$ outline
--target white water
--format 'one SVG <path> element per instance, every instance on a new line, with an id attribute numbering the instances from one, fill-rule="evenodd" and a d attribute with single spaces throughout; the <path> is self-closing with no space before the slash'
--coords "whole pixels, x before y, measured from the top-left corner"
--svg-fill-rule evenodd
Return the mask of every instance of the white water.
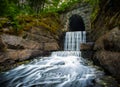
<path id="1" fill-rule="evenodd" d="M 81 32 L 68 32 L 66 33 L 65 42 L 65 51 L 62 51 L 52 52 L 51 56 L 38 59 L 36 59 L 30 63 L 26 65 L 22 65 L 14 69 L 0 75 L 0 87 L 94 87 L 93 79 L 94 80 L 104 73 L 98 71 L 92 66 L 88 65 L 88 62 L 84 59 L 81 57 L 81 53 L 79 50 L 80 46 L 79 44 L 83 42 L 86 42 L 86 38 L 85 33 L 84 31 L 83 37 L 84 39 L 81 38 Z"/>
<path id="2" fill-rule="evenodd" d="M 64 50 L 66 51 L 70 50 L 68 51 L 79 51 L 80 49 L 80 43 L 85 43 L 86 41 L 86 32 L 84 31 L 82 32 L 67 32 L 65 37 Z"/>

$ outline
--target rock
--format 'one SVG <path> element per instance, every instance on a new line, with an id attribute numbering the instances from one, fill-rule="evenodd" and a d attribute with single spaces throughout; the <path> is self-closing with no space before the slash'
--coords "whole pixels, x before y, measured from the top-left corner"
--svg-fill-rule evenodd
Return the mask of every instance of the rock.
<path id="1" fill-rule="evenodd" d="M 4 70 L 9 69 L 20 62 L 22 62 L 30 59 L 35 58 L 39 56 L 46 56 L 50 54 L 50 51 L 58 50 L 59 48 L 59 47 L 58 43 L 56 39 L 59 39 L 54 37 L 59 37 L 55 35 L 52 36 L 50 32 L 47 30 L 37 28 L 39 27 L 34 27 L 36 28 L 33 28 L 27 31 L 23 31 L 23 34 L 19 36 L 4 34 L 4 33 L 0 35 L 0 71 Z M 4 51 L 2 50 L 7 49 Z"/>
<path id="2" fill-rule="evenodd" d="M 16 61 L 16 60 L 19 61 L 28 59 L 31 55 L 31 53 L 34 51 L 30 50 L 25 50 L 27 49 L 23 50 L 14 50 L 8 49 L 6 53 L 1 53 L 2 55 L 0 57 L 0 63 L 5 63 L 7 60 Z"/>
<path id="3" fill-rule="evenodd" d="M 59 49 L 59 48 L 58 44 L 53 42 L 54 43 L 47 43 L 43 44 L 46 46 L 44 46 L 44 50 L 48 51 L 54 51 Z M 51 50 L 51 49 L 52 49 L 53 50 Z"/>
<path id="4" fill-rule="evenodd" d="M 6 55 L 6 53 L 2 52 L 0 52 L 0 64 L 6 60 L 8 59 Z"/>
<path id="5" fill-rule="evenodd" d="M 10 48 L 6 54 L 7 55 L 9 59 L 16 60 L 21 60 L 19 61 L 24 60 L 25 60 L 29 58 L 31 56 L 32 50 L 27 49 L 19 50 L 10 50 Z"/>
<path id="6" fill-rule="evenodd" d="M 104 49 L 109 51 L 113 51 L 120 52 L 120 28 L 117 27 L 111 31 L 110 30 L 110 34 L 109 32 L 104 41 Z"/>
<path id="7" fill-rule="evenodd" d="M 99 4 L 95 4 L 99 6 L 95 6 L 97 7 L 93 9 L 93 11 L 94 9 L 93 14 L 95 14 L 92 19 L 91 21 L 92 21 L 91 25 L 92 29 L 91 28 L 92 32 L 91 34 L 93 41 L 94 41 L 98 39 L 98 38 L 102 36 L 107 32 L 108 32 L 114 28 L 115 26 L 119 26 L 120 24 L 120 20 L 119 22 L 120 18 L 120 10 L 119 8 L 120 4 L 120 0 L 101 0 L 99 2 Z M 96 10 L 97 12 L 95 15 Z"/>
<path id="8" fill-rule="evenodd" d="M 21 61 L 29 59 L 35 57 L 42 55 L 45 55 L 45 53 L 43 51 L 37 50 L 24 49 L 22 50 L 16 50 L 8 49 L 6 53 L 0 53 L 0 63 L 2 64 L 7 62 L 5 61 L 9 61 L 7 60 L 12 61 L 15 63 L 15 61 Z M 48 54 L 46 51 L 46 55 Z M 11 64 L 11 62 L 8 63 Z"/>
<path id="9" fill-rule="evenodd" d="M 94 50 L 104 50 L 111 51 L 120 52 L 120 28 L 118 27 L 115 28 L 108 33 L 99 38 L 96 42 L 94 48 Z"/>
<path id="10" fill-rule="evenodd" d="M 25 40 L 23 39 L 20 44 L 22 46 L 26 49 L 42 49 L 43 48 L 42 45 L 43 47 L 42 43 L 40 43 L 30 40 Z"/>
<path id="11" fill-rule="evenodd" d="M 53 39 L 54 39 L 52 35 L 48 30 L 44 28 L 44 30 L 42 26 L 38 26 L 40 27 L 34 27 L 30 29 L 29 33 L 32 34 L 33 34 L 46 37 Z"/>
<path id="12" fill-rule="evenodd" d="M 52 36 L 52 38 L 48 36 L 41 35 L 33 34 L 28 32 L 24 32 L 23 38 L 24 36 L 25 38 L 26 39 L 34 41 L 41 43 L 42 42 L 56 42 L 56 41 Z"/>
<path id="13" fill-rule="evenodd" d="M 80 45 L 81 55 L 84 59 L 85 58 L 91 59 L 93 56 L 93 49 L 94 43 L 92 42 L 88 42 L 86 43 L 81 43 Z"/>
<path id="14" fill-rule="evenodd" d="M 80 49 L 81 51 L 88 50 L 93 50 L 93 47 L 94 43 L 92 42 L 89 42 L 85 43 L 81 43 L 80 45 Z"/>
<path id="15" fill-rule="evenodd" d="M 0 35 L 0 52 L 4 52 L 6 49 L 6 45 L 2 40 Z"/>
<path id="16" fill-rule="evenodd" d="M 8 48 L 11 49 L 42 49 L 42 45 L 40 43 L 30 40 L 22 39 L 24 38 L 12 35 L 3 34 L 2 36 L 1 34 L 1 38 L 4 43 L 6 43 Z"/>
<path id="17" fill-rule="evenodd" d="M 94 51 L 86 50 L 82 50 L 81 52 L 81 56 L 84 58 L 91 59 L 93 56 Z"/>
<path id="18" fill-rule="evenodd" d="M 14 45 L 16 46 L 19 45 L 22 40 L 22 37 L 18 37 L 13 35 L 2 34 L 1 37 L 2 41 L 7 44 Z"/>
<path id="19" fill-rule="evenodd" d="M 93 60 L 94 60 L 96 64 L 100 64 L 101 66 L 115 77 L 116 77 L 116 78 L 120 83 L 120 31 L 119 27 L 117 27 L 113 29 L 109 32 L 102 36 L 96 41 L 94 46 L 94 50 L 96 50 L 96 52 L 95 52 Z"/>
<path id="20" fill-rule="evenodd" d="M 120 53 L 118 52 L 104 51 L 98 51 L 100 52 L 96 52 L 94 59 L 95 60 L 97 60 L 103 68 L 110 72 L 114 77 L 116 77 L 119 82 L 120 82 L 120 58 L 119 60 L 120 56 Z"/>

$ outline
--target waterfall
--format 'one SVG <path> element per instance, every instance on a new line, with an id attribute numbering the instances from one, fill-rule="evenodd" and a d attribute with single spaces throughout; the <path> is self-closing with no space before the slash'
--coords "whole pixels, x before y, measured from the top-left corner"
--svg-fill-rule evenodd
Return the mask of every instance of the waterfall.
<path id="1" fill-rule="evenodd" d="M 58 51 L 56 52 L 52 52 L 51 56 L 59 56 L 63 57 L 70 56 L 78 56 L 78 58 L 81 54 L 81 52 L 77 51 Z"/>
<path id="2" fill-rule="evenodd" d="M 4 73 L 0 74 L 0 87 L 94 87 L 94 85 L 93 81 L 97 78 L 100 78 L 97 76 L 103 75 L 103 72 L 102 72 L 98 70 L 94 67 L 90 65 L 89 65 L 88 61 L 81 57 L 80 47 L 80 43 L 85 43 L 86 41 L 86 34 L 85 30 L 84 32 L 67 32 L 65 37 L 64 50 L 65 51 L 60 51 L 52 52 L 50 57 L 40 57 L 25 65 L 26 64 L 24 64 L 9 71 Z"/>
<path id="3" fill-rule="evenodd" d="M 67 32 L 65 37 L 64 50 L 67 51 L 79 51 L 80 49 L 80 43 L 85 43 L 86 41 L 86 31 L 81 31 L 83 32 Z"/>

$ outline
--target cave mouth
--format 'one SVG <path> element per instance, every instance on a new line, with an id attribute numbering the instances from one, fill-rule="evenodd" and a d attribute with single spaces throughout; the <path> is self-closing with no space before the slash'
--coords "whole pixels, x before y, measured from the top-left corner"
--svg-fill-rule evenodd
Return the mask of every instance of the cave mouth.
<path id="1" fill-rule="evenodd" d="M 85 25 L 83 20 L 82 17 L 76 14 L 72 15 L 69 19 L 69 31 L 85 31 Z"/>

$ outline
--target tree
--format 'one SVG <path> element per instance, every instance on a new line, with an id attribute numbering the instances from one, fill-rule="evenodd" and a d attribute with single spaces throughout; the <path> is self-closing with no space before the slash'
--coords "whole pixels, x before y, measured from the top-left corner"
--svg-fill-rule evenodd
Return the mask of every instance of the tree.
<path id="1" fill-rule="evenodd" d="M 8 7 L 8 0 L 0 0 L 0 16 L 2 16 L 6 14 L 6 11 Z"/>
<path id="2" fill-rule="evenodd" d="M 37 14 L 41 12 L 40 11 L 44 8 L 44 6 L 46 0 L 28 0 L 29 5 L 33 11 L 35 11 Z"/>

